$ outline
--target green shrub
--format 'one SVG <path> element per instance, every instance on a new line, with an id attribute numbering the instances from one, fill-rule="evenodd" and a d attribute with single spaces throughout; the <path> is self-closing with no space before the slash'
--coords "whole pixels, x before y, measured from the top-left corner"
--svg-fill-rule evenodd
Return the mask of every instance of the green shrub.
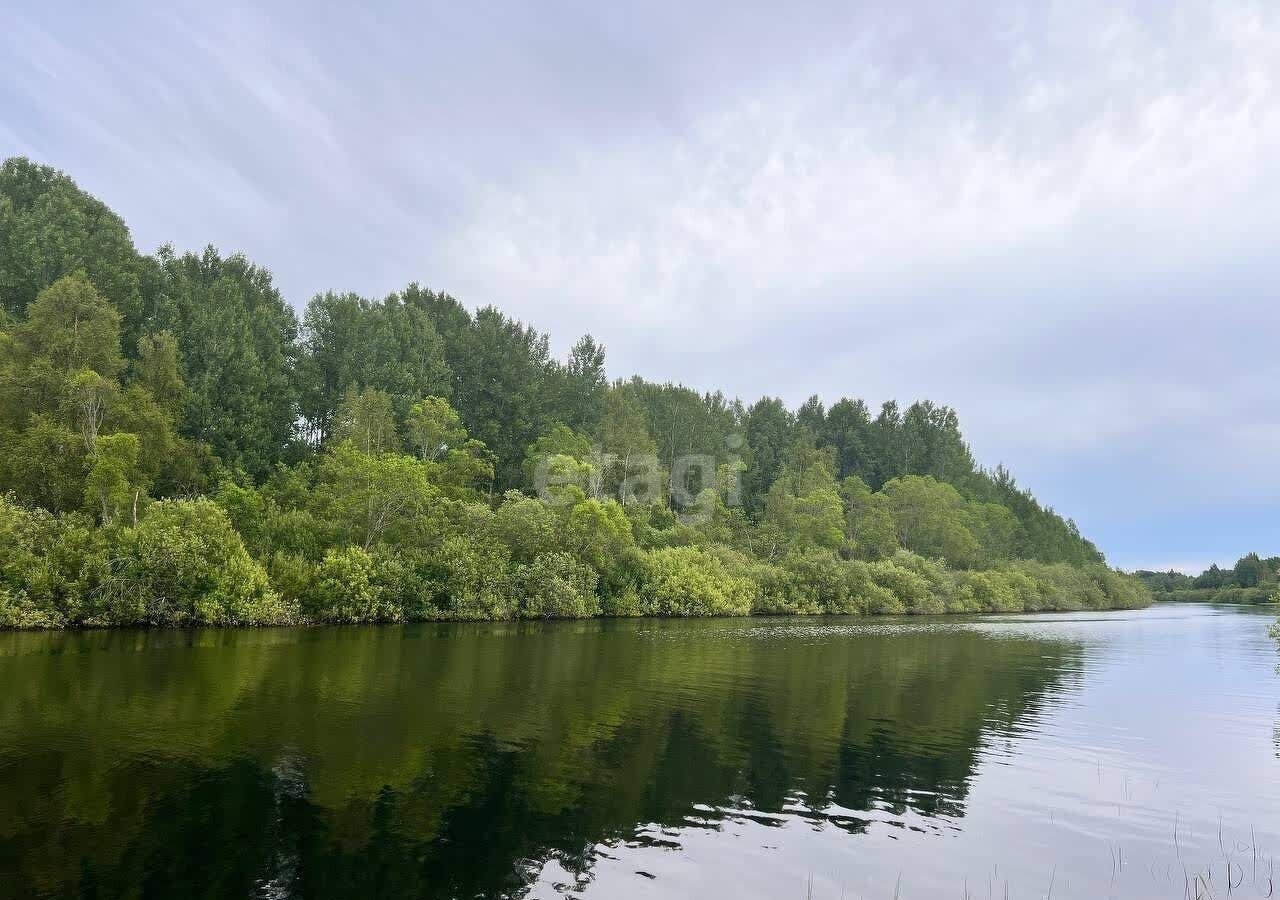
<path id="1" fill-rule="evenodd" d="M 541 501 L 512 491 L 507 493 L 493 515 L 492 531 L 497 538 L 507 545 L 514 560 L 521 563 L 531 562 L 540 554 L 554 550 L 560 543 L 558 539 L 559 525 L 553 507 Z"/>
<path id="2" fill-rule="evenodd" d="M 248 554 L 224 511 L 210 499 L 161 501 L 152 506 L 137 527 L 112 530 L 112 555 L 95 590 L 95 609 L 90 623 L 184 625 L 257 625 L 289 623 L 296 615 L 272 588 L 265 571 Z"/>
<path id="3" fill-rule="evenodd" d="M 601 600 L 601 612 L 603 616 L 618 617 L 636 617 L 646 615 L 645 602 L 636 586 L 630 585 L 620 591 L 603 596 Z"/>
<path id="4" fill-rule="evenodd" d="M 949 612 L 975 613 L 1015 612 L 1024 610 L 1024 601 L 1015 588 L 1013 573 L 987 571 L 983 572 L 961 572 L 956 574 L 957 590 L 955 601 L 947 607 Z"/>
<path id="5" fill-rule="evenodd" d="M 509 550 L 500 543 L 482 540 L 480 535 L 452 535 L 443 541 L 436 564 L 437 605 L 450 617 L 462 619 L 504 619 L 513 617 L 519 606 L 512 582 Z"/>
<path id="6" fill-rule="evenodd" d="M 778 610 L 798 614 L 812 614 L 851 611 L 850 583 L 846 575 L 847 564 L 828 551 L 813 549 L 806 552 L 792 554 L 783 560 L 780 568 L 787 574 L 785 579 L 771 579 L 771 590 L 780 597 L 785 596 L 785 608 Z"/>
<path id="7" fill-rule="evenodd" d="M 520 596 L 519 614 L 526 618 L 578 618 L 594 616 L 600 614 L 600 604 L 596 596 L 597 574 L 565 552 L 553 552 L 538 555 L 532 563 L 518 567 L 515 578 Z"/>
<path id="8" fill-rule="evenodd" d="M 745 615 L 751 612 L 758 588 L 750 579 L 731 574 L 719 559 L 698 547 L 671 547 L 648 552 L 644 558 L 644 572 L 641 593 L 646 611 L 652 614 L 671 616 Z"/>
<path id="9" fill-rule="evenodd" d="M 47 628 L 78 624 L 84 616 L 87 562 L 101 554 L 101 534 L 88 519 L 78 515 L 56 517 L 41 509 L 28 509 L 5 497 L 0 498 L 0 628 Z"/>
<path id="10" fill-rule="evenodd" d="M 867 615 L 879 615 L 903 612 L 902 604 L 890 590 L 878 583 L 874 576 L 873 563 L 859 560 L 846 563 L 844 576 L 847 585 L 848 605 L 848 612 Z"/>
<path id="11" fill-rule="evenodd" d="M 280 595 L 285 604 L 299 610 L 300 614 L 305 614 L 304 604 L 310 593 L 316 577 L 317 566 L 302 556 L 278 550 L 271 557 L 267 567 L 270 582 Z"/>
<path id="12" fill-rule="evenodd" d="M 1017 561 L 982 570 L 950 570 L 940 561 L 902 550 L 873 562 L 842 559 L 829 549 L 791 547 L 776 563 L 708 539 L 695 529 L 671 521 L 645 532 L 658 544 L 645 551 L 636 546 L 630 512 L 618 504 L 581 498 L 570 507 L 551 507 L 513 492 L 495 509 L 473 500 L 436 498 L 398 525 L 396 542 L 377 542 L 371 549 L 331 543 L 341 535 L 298 504 L 306 477 L 295 472 L 258 489 L 222 482 L 218 501 L 162 501 L 146 507 L 136 528 L 124 516 L 101 528 L 80 512 L 58 516 L 0 498 L 0 627 L 56 627 L 111 624 L 212 625 L 471 619 L 660 615 L 980 613 L 1141 607 L 1151 601 L 1144 583 L 1097 564 L 1086 566 Z M 1221 599 L 1252 602 L 1262 588 L 1218 590 Z M 233 522 L 265 553 L 266 570 L 251 556 Z M 697 537 L 695 544 L 662 544 L 678 532 Z M 651 509 L 647 520 L 663 518 Z"/>
<path id="13" fill-rule="evenodd" d="M 414 547 L 387 548 L 379 546 L 372 554 L 374 562 L 374 579 L 388 602 L 398 607 L 398 617 L 405 621 L 420 621 L 441 618 L 437 583 L 434 577 L 435 554 L 431 551 Z"/>
<path id="14" fill-rule="evenodd" d="M 954 571 L 948 569 L 943 559 L 927 558 L 906 550 L 900 550 L 891 558 L 894 565 L 922 579 L 926 593 L 922 596 L 903 597 L 908 613 L 938 615 L 946 612 L 955 601 L 957 588 Z"/>
<path id="15" fill-rule="evenodd" d="M 313 618 L 327 622 L 350 623 L 397 621 L 400 617 L 400 607 L 388 598 L 384 589 L 375 579 L 373 557 L 360 547 L 349 546 L 327 551 L 317 570 L 307 595 L 304 607 Z"/>
<path id="16" fill-rule="evenodd" d="M 915 573 L 900 567 L 890 559 L 868 562 L 867 567 L 873 582 L 887 594 L 887 602 L 871 611 L 878 614 L 918 613 L 920 607 L 929 605 L 931 597 L 927 581 Z"/>

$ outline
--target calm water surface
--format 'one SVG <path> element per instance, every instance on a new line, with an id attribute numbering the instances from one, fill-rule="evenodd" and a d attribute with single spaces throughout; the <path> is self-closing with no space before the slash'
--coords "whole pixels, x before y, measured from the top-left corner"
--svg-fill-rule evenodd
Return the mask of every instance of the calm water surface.
<path id="1" fill-rule="evenodd" d="M 299 897 L 872 898 L 1267 897 L 1280 847 L 1280 676 L 1262 612 L 1165 605 L 1147 611 L 970 620 L 739 620 L 423 626 L 178 633 L 0 634 L 0 897 Z"/>

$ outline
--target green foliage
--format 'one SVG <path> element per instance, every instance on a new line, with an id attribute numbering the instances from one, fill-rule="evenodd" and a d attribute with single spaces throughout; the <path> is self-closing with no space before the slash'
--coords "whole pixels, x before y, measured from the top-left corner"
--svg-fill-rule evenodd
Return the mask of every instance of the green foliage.
<path id="1" fill-rule="evenodd" d="M 595 592 L 598 578 L 595 570 L 564 551 L 539 554 L 531 563 L 518 567 L 515 578 L 519 599 L 519 614 L 526 618 L 578 618 L 599 615 L 600 605 Z"/>
<path id="2" fill-rule="evenodd" d="M 764 584 L 757 611 L 792 614 L 861 614 L 867 611 L 864 595 L 866 585 L 859 583 L 858 578 L 863 569 L 839 559 L 831 553 L 816 549 L 790 555 L 771 570 L 757 570 L 756 577 Z"/>
<path id="3" fill-rule="evenodd" d="M 657 446 L 650 433 L 645 410 L 632 391 L 618 387 L 605 393 L 601 414 L 600 439 L 608 470 L 603 489 L 627 502 L 647 503 L 660 499 L 663 494 L 661 471 L 657 454 Z"/>
<path id="4" fill-rule="evenodd" d="M 748 578 L 731 573 L 717 557 L 697 547 L 669 547 L 646 553 L 642 562 L 643 577 L 640 593 L 646 613 L 664 616 L 694 616 L 745 615 L 751 612 L 757 591 L 756 585 Z"/>
<path id="5" fill-rule="evenodd" d="M 175 435 L 173 418 L 160 408 L 141 379 L 122 387 L 125 364 L 120 351 L 120 315 L 81 273 L 63 277 L 44 290 L 29 305 L 27 318 L 13 327 L 0 362 L 0 432 L 7 432 L 0 447 L 0 483 L 24 502 L 36 504 L 54 512 L 66 512 L 86 504 L 108 525 L 127 507 L 131 513 L 151 483 L 160 478 L 172 483 L 183 468 L 190 469 L 190 455 Z M 158 356 L 155 341 L 148 342 L 151 370 L 163 382 L 163 337 Z"/>
<path id="6" fill-rule="evenodd" d="M 437 585 L 440 609 L 450 618 L 467 619 L 502 619 L 514 617 L 519 608 L 518 587 L 513 584 L 509 550 L 496 540 L 485 540 L 458 534 L 447 537 L 441 545 L 436 565 L 439 571 Z"/>
<path id="7" fill-rule="evenodd" d="M 0 628 L 128 624 L 173 625 L 621 615 L 855 614 L 973 612 L 1130 606 L 1150 599 L 1143 584 L 1110 571 L 1072 523 L 1043 508 L 1002 469 L 978 470 L 951 409 L 923 401 L 905 408 L 887 402 L 874 418 L 862 400 L 809 398 L 795 413 L 774 397 L 750 405 L 676 384 L 606 379 L 604 349 L 588 335 L 576 342 L 563 362 L 551 357 L 549 337 L 489 306 L 472 313 L 454 298 L 412 284 L 380 301 L 328 293 L 313 298 L 300 325 L 266 269 L 214 250 L 138 257 L 122 222 L 59 172 L 11 159 L 0 173 Z M 1177 588 L 1271 594 L 1280 564 L 1254 556 Z"/>
<path id="8" fill-rule="evenodd" d="M 0 440 L 0 485 L 24 502 L 58 514 L 80 508 L 84 497 L 84 475 L 87 457 L 83 437 L 60 422 L 57 417 L 48 413 L 37 413 L 29 417 L 20 431 L 11 431 Z"/>
<path id="9" fill-rule="evenodd" d="M 140 623 L 166 625 L 252 625 L 290 622 L 295 617 L 271 586 L 264 568 L 250 556 L 223 510 L 208 499 L 191 501 L 167 500 L 154 504 L 136 528 L 122 529 L 110 535 L 111 552 L 93 592 L 93 612 L 88 623 Z"/>
<path id="10" fill-rule="evenodd" d="M 445 345 L 434 320 L 433 305 L 423 293 L 411 290 L 376 303 L 352 294 L 325 293 L 314 298 L 307 307 L 302 326 L 303 351 L 298 370 L 300 408 L 311 440 L 321 445 L 333 437 L 333 426 L 342 400 L 351 390 L 376 389 L 388 398 L 398 424 L 403 424 L 420 398 L 449 394 L 453 375 L 446 360 Z"/>
<path id="11" fill-rule="evenodd" d="M 745 413 L 738 401 L 729 401 L 719 392 L 701 394 L 685 386 L 668 383 L 656 384 L 635 377 L 616 385 L 612 392 L 618 395 L 615 401 L 604 400 L 605 408 L 612 402 L 619 402 L 628 416 L 638 413 L 641 421 L 627 424 L 637 445 L 646 445 L 637 452 L 656 454 L 661 467 L 670 471 L 680 457 L 687 455 L 711 455 L 717 465 L 729 462 L 732 455 L 742 449 L 741 421 Z M 695 495 L 707 484 L 692 488 Z"/>
<path id="12" fill-rule="evenodd" d="M 138 342 L 138 354 L 132 365 L 134 379 L 170 417 L 175 419 L 181 415 L 187 396 L 187 390 L 181 374 L 182 362 L 177 340 L 171 332 L 161 331 L 155 334 L 142 336 Z"/>
<path id="13" fill-rule="evenodd" d="M 603 489 L 600 467 L 591 440 L 585 435 L 576 432 L 562 423 L 556 423 L 527 448 L 523 468 L 527 486 L 542 492 L 574 484 L 584 492 L 596 497 Z"/>
<path id="14" fill-rule="evenodd" d="M 436 476 L 444 492 L 453 499 L 470 499 L 486 486 L 492 488 L 495 476 L 495 458 L 481 442 L 468 439 L 459 446 L 448 449 L 443 457 L 435 463 Z"/>
<path id="15" fill-rule="evenodd" d="M 492 307 L 484 307 L 473 316 L 459 320 L 460 329 L 445 332 L 447 359 L 455 377 L 455 389 L 451 398 L 470 435 L 490 450 L 496 457 L 495 473 L 499 486 L 512 487 L 519 482 L 526 449 L 556 419 L 550 406 L 556 397 L 555 382 L 557 367 L 549 355 L 549 338 Z"/>
<path id="16" fill-rule="evenodd" d="M 409 445 L 425 460 L 434 460 L 466 443 L 467 436 L 459 415 L 445 399 L 435 396 L 428 396 L 414 403 L 410 411 L 406 425 Z"/>
<path id="17" fill-rule="evenodd" d="M 844 546 L 846 538 L 844 506 L 836 485 L 831 451 L 815 447 L 811 434 L 804 432 L 788 453 L 782 470 L 767 495 L 764 523 L 785 538 L 790 547 L 802 550 L 814 547 L 836 550 Z"/>
<path id="18" fill-rule="evenodd" d="M 86 506 L 97 511 L 103 524 L 109 525 L 128 512 L 133 524 L 137 524 L 138 505 L 143 493 L 142 474 L 139 468 L 140 443 L 136 434 L 121 432 L 97 437 L 85 491 Z"/>
<path id="19" fill-rule="evenodd" d="M 336 415 L 333 429 L 335 441 L 348 441 L 365 454 L 376 455 L 400 449 L 391 397 L 383 391 L 374 388 L 354 389 L 348 391 Z"/>
<path id="20" fill-rule="evenodd" d="M 391 453 L 374 455 L 362 452 L 349 442 L 344 442 L 327 454 L 318 469 L 316 486 L 311 500 L 317 520 L 324 522 L 346 543 L 355 544 L 367 552 L 385 535 L 407 527 L 438 495 L 439 491 L 431 482 L 430 471 L 426 465 L 410 457 Z"/>
<path id="21" fill-rule="evenodd" d="M 594 568 L 600 575 L 603 589 L 609 592 L 619 592 L 626 588 L 634 563 L 636 546 L 630 521 L 622 505 L 615 501 L 603 501 L 587 498 L 569 507 L 563 527 L 564 544 L 575 556 Z"/>
<path id="22" fill-rule="evenodd" d="M 367 551 L 359 547 L 344 547 L 328 550 L 313 576 L 308 590 L 303 595 L 303 609 L 313 617 L 341 623 L 359 623 L 397 621 L 401 618 L 400 608 L 388 598 L 386 592 L 376 579 L 374 559 Z"/>
<path id="23" fill-rule="evenodd" d="M 238 254 L 224 258 L 210 246 L 199 255 L 187 253 L 180 256 L 167 246 L 157 253 L 158 290 L 149 314 L 152 329 L 170 331 L 181 349 L 182 377 L 188 391 L 180 429 L 185 436 L 209 446 L 223 463 L 261 477 L 285 456 L 294 439 L 298 405 L 294 371 L 299 354 L 297 317 L 273 285 L 270 274 Z"/>
<path id="24" fill-rule="evenodd" d="M 931 477 L 905 476 L 890 481 L 882 490 L 894 521 L 899 543 L 905 548 L 921 555 L 942 558 L 956 566 L 969 567 L 977 563 L 980 552 L 978 541 L 968 526 L 970 521 L 966 501 L 953 486 L 937 481 Z"/>
<path id="25" fill-rule="evenodd" d="M 85 601 L 89 587 L 84 574 L 88 558 L 97 554 L 101 537 L 79 516 L 56 517 L 39 508 L 32 509 L 21 506 L 11 497 L 0 496 L 0 627 L 13 628 L 60 627 L 76 623 L 83 618 Z"/>
<path id="26" fill-rule="evenodd" d="M 566 366 L 556 372 L 560 396 L 556 404 L 557 412 L 570 428 L 595 429 L 598 424 L 602 399 L 607 387 L 605 364 L 605 348 L 588 335 L 584 335 L 572 346 Z"/>
<path id="27" fill-rule="evenodd" d="M 1224 569 L 1215 564 L 1198 576 L 1191 576 L 1173 571 L 1162 573 L 1138 570 L 1135 574 L 1160 601 L 1187 601 L 1244 604 L 1263 604 L 1275 602 L 1280 594 L 1280 557 L 1262 558 L 1258 553 L 1250 553 L 1239 559 L 1232 568 Z"/>
<path id="28" fill-rule="evenodd" d="M 46 360 L 55 370 L 66 373 L 87 370 L 109 379 L 118 375 L 124 365 L 120 350 L 121 315 L 98 291 L 82 270 L 60 279 L 39 293 L 28 309 L 26 319 L 15 330 L 18 361 L 28 363 L 38 358 Z"/>
<path id="29" fill-rule="evenodd" d="M 856 475 L 846 477 L 841 486 L 841 494 L 845 504 L 846 530 L 851 548 L 859 557 L 870 560 L 880 559 L 892 555 L 900 547 L 895 519 L 887 497 L 881 493 L 873 493 L 864 481 Z"/>
<path id="30" fill-rule="evenodd" d="M 561 544 L 561 523 L 549 505 L 539 500 L 527 497 L 516 491 L 510 491 L 505 497 L 494 513 L 492 531 L 510 550 L 513 559 L 519 563 L 529 563 L 539 556 L 553 551 Z"/>
<path id="31" fill-rule="evenodd" d="M 80 190 L 68 177 L 53 169 L 19 158 L 7 159 L 0 168 L 0 310 L 20 317 L 41 292 L 63 277 L 82 271 L 118 311 L 133 319 L 141 309 L 140 262 L 125 223 L 98 200 Z"/>
<path id="32" fill-rule="evenodd" d="M 978 472 L 965 481 L 966 494 L 972 499 L 1001 505 L 1010 510 L 1017 521 L 1012 543 L 1011 557 L 1033 559 L 1048 563 L 1066 563 L 1074 565 L 1088 565 L 1104 562 L 1103 556 L 1092 543 L 1082 537 L 1074 521 L 1062 518 L 1052 511 L 1041 506 L 1028 491 L 1019 488 L 1011 474 L 1001 466 L 991 472 Z"/>
<path id="33" fill-rule="evenodd" d="M 767 494 L 781 472 L 786 450 L 790 443 L 794 420 L 781 401 L 775 398 L 763 398 L 747 410 L 745 421 L 746 443 L 749 449 L 749 463 L 744 479 L 745 504 L 750 512 L 758 512 L 764 508 Z"/>

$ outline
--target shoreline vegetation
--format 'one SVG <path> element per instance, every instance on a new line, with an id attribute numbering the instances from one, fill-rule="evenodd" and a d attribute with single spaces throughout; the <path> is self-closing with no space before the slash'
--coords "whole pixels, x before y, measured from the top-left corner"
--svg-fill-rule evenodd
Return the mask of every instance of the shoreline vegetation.
<path id="1" fill-rule="evenodd" d="M 973 613 L 1132 608 L 1153 602 L 1147 581 L 1115 571 L 1073 523 L 1040 504 L 1004 470 L 977 466 L 951 409 L 925 401 L 871 411 L 862 400 L 844 398 L 827 408 L 816 396 L 794 411 L 770 396 L 751 404 L 678 385 L 606 378 L 604 348 L 584 335 L 562 361 L 551 355 L 549 337 L 489 306 L 471 312 L 452 297 L 413 284 L 380 300 L 330 292 L 313 297 L 300 320 L 259 265 L 217 252 L 138 254 L 123 220 L 61 173 L 22 158 L 0 165 L 0 628 L 299 624 L 661 615 Z"/>
<path id="2" fill-rule="evenodd" d="M 1157 602 L 1200 602 L 1226 604 L 1261 605 L 1280 603 L 1280 557 L 1261 558 L 1258 553 L 1250 553 L 1238 560 L 1234 567 L 1225 570 L 1215 564 L 1198 576 L 1191 576 L 1177 571 L 1159 572 L 1141 570 L 1134 573 L 1148 588 Z"/>

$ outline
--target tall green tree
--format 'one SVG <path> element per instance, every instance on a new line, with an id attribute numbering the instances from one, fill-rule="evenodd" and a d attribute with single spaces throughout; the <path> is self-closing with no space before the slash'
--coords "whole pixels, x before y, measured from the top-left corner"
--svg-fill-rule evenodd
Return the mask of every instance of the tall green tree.
<path id="1" fill-rule="evenodd" d="M 908 475 L 891 480 L 882 490 L 895 523 L 898 539 L 902 546 L 922 556 L 945 559 L 954 566 L 969 567 L 980 562 L 982 549 L 970 528 L 965 499 L 952 485 L 936 481 L 933 477 Z"/>
<path id="2" fill-rule="evenodd" d="M 855 555 L 862 559 L 875 560 L 892 556 L 900 547 L 895 519 L 887 497 L 880 493 L 873 493 L 864 481 L 855 475 L 850 475 L 841 482 L 840 492 L 845 505 L 846 531 L 850 548 Z"/>
<path id="3" fill-rule="evenodd" d="M 348 543 L 359 546 L 367 553 L 385 535 L 407 525 L 440 494 L 431 482 L 429 467 L 411 457 L 394 454 L 370 454 L 362 452 L 349 442 L 342 442 L 326 454 L 319 471 L 319 483 L 313 499 L 318 518 L 331 522 Z"/>
<path id="4" fill-rule="evenodd" d="M 125 318 L 130 334 L 139 321 L 142 307 L 141 264 L 125 223 L 102 202 L 78 188 L 70 178 L 55 169 L 20 158 L 10 158 L 0 165 L 0 308 L 18 318 L 43 290 L 66 276 L 83 270 L 98 290 Z"/>
<path id="5" fill-rule="evenodd" d="M 392 295 L 377 303 L 355 295 L 326 293 L 313 298 L 303 319 L 302 338 L 303 351 L 298 371 L 300 407 L 311 441 L 321 445 L 331 437 L 335 415 L 349 389 L 376 388 L 389 396 L 398 423 L 404 424 L 414 403 L 424 396 L 448 394 L 452 389 L 451 372 L 445 358 L 444 343 L 434 323 L 431 306 L 414 293 Z"/>
<path id="6" fill-rule="evenodd" d="M 665 468 L 671 469 L 682 456 L 705 455 L 713 457 L 716 463 L 727 462 L 739 447 L 732 438 L 741 438 L 742 412 L 740 404 L 730 402 L 720 392 L 701 394 L 686 386 L 670 383 L 658 384 L 634 377 L 617 385 L 616 389 L 627 395 L 644 413 L 648 432 L 653 439 L 659 460 Z"/>
<path id="7" fill-rule="evenodd" d="M 799 427 L 808 429 L 813 435 L 821 437 L 826 435 L 827 427 L 827 415 L 823 404 L 818 395 L 812 395 L 800 407 L 796 413 L 796 423 Z"/>
<path id="8" fill-rule="evenodd" d="M 901 413 L 896 401 L 886 401 L 872 424 L 869 436 L 869 461 L 867 467 L 867 481 L 875 490 L 893 479 L 907 473 L 906 449 L 902 434 L 903 423 Z"/>
<path id="9" fill-rule="evenodd" d="M 139 464 L 140 444 L 137 435 L 125 432 L 97 437 L 85 489 L 86 503 L 97 511 L 103 524 L 108 525 L 127 514 L 133 525 L 137 524 L 139 503 L 143 496 L 145 485 Z"/>
<path id="10" fill-rule="evenodd" d="M 466 431 L 458 414 L 444 397 L 427 396 L 413 404 L 406 425 L 409 444 L 423 460 L 432 461 L 463 445 L 467 439 Z"/>
<path id="11" fill-rule="evenodd" d="M 768 491 L 763 526 L 782 538 L 776 545 L 784 543 L 793 549 L 806 550 L 815 547 L 833 551 L 842 549 L 846 543 L 845 512 L 834 473 L 834 451 L 830 448 L 819 448 L 809 427 L 801 427 L 784 457 L 783 468 Z"/>
<path id="12" fill-rule="evenodd" d="M 627 502 L 657 502 L 664 498 L 663 476 L 657 454 L 658 448 L 650 433 L 644 408 L 632 393 L 620 385 L 607 391 L 601 415 L 600 438 L 604 455 L 605 475 L 605 490 Z"/>
<path id="13" fill-rule="evenodd" d="M 603 397 L 608 387 L 605 365 L 605 349 L 589 334 L 581 337 L 572 347 L 565 366 L 557 370 L 559 385 L 557 402 L 550 415 L 573 429 L 591 432 L 598 427 Z"/>
<path id="14" fill-rule="evenodd" d="M 84 271 L 79 271 L 61 278 L 40 293 L 31 305 L 25 320 L 15 331 L 17 360 L 29 364 L 41 358 L 63 374 L 87 369 L 107 378 L 115 378 L 124 367 L 120 344 L 121 315 L 98 291 Z"/>
<path id="15" fill-rule="evenodd" d="M 297 318 L 274 286 L 270 273 L 239 255 L 223 257 L 211 246 L 200 254 L 178 254 L 166 246 L 157 253 L 162 284 L 148 323 L 152 330 L 172 332 L 182 350 L 182 377 L 188 391 L 181 427 L 184 434 L 208 446 L 226 464 L 260 477 L 285 457 L 294 440 L 298 409 L 294 369 L 299 355 Z"/>
<path id="16" fill-rule="evenodd" d="M 952 408 L 936 405 L 929 401 L 921 401 L 911 405 L 903 416 L 901 431 L 905 473 L 927 476 L 961 486 L 965 485 L 974 473 L 975 467 L 971 453 L 960 432 L 958 416 Z"/>
<path id="17" fill-rule="evenodd" d="M 456 392 L 452 399 L 470 435 L 484 444 L 496 457 L 495 473 L 499 489 L 519 485 L 525 449 L 552 424 L 554 392 L 550 387 L 553 368 L 546 336 L 490 306 L 478 310 L 469 331 L 454 335 L 449 339 L 450 363 L 456 379 Z"/>
<path id="18" fill-rule="evenodd" d="M 749 451 L 748 468 L 744 475 L 744 502 L 750 512 L 757 513 L 764 508 L 768 491 L 781 472 L 787 450 L 793 439 L 794 418 L 780 399 L 767 397 L 759 400 L 747 410 L 745 426 L 746 440 Z"/>
<path id="19" fill-rule="evenodd" d="M 182 366 L 181 355 L 176 338 L 171 332 L 162 331 L 140 337 L 137 346 L 137 356 L 132 365 L 134 381 L 145 389 L 160 407 L 176 420 L 182 415 L 187 396 L 186 386 L 181 374 Z"/>
<path id="20" fill-rule="evenodd" d="M 822 441 L 836 450 L 837 474 L 842 479 L 855 475 L 865 481 L 872 477 L 874 470 L 871 457 L 873 444 L 871 419 L 865 401 L 842 398 L 828 410 L 821 433 Z"/>
<path id="21" fill-rule="evenodd" d="M 13 490 L 20 498 L 61 513 L 83 505 L 108 523 L 118 518 L 122 497 L 132 489 L 136 500 L 157 478 L 172 484 L 174 471 L 185 466 L 189 455 L 174 433 L 174 417 L 157 403 L 147 388 L 147 379 L 136 374 L 126 383 L 118 311 L 99 294 L 83 272 L 63 277 L 43 291 L 28 307 L 26 320 L 10 329 L 0 347 L 0 426 L 8 435 L 0 444 L 0 491 Z M 158 380 L 174 387 L 173 373 L 162 375 L 166 364 L 153 354 L 148 357 Z"/>
<path id="22" fill-rule="evenodd" d="M 365 454 L 377 454 L 399 450 L 403 447 L 397 431 L 392 399 L 386 392 L 373 388 L 358 389 L 349 389 L 337 413 L 333 428 L 335 438 L 339 441 L 348 441 Z"/>

